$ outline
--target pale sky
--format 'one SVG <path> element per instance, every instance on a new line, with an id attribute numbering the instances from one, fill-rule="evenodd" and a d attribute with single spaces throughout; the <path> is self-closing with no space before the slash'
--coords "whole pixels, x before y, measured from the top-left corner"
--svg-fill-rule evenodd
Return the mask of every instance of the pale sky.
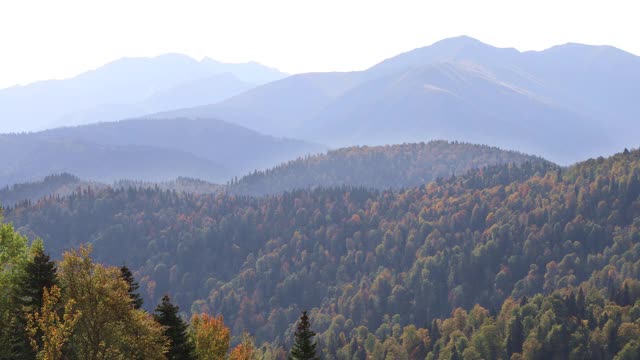
<path id="1" fill-rule="evenodd" d="M 640 55 L 640 2 L 636 0 L 541 0 L 531 1 L 509 0 L 448 0 L 430 1 L 324 0 L 320 1 L 290 0 L 169 1 L 157 0 L 0 0 L 0 88 L 46 79 L 70 77 L 124 56 L 153 56 L 170 52 L 184 53 L 198 59 L 207 56 L 226 62 L 242 62 L 253 60 L 289 73 L 364 69 L 386 58 L 451 36 L 468 35 L 498 47 L 514 47 L 520 50 L 541 50 L 557 44 L 572 42 L 612 45 Z"/>

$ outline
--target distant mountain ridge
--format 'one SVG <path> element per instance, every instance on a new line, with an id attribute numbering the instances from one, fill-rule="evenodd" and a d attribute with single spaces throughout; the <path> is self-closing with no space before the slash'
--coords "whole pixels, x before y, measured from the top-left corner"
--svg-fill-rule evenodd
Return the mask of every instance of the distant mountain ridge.
<path id="1" fill-rule="evenodd" d="M 0 189 L 0 208 L 8 208 L 24 202 L 36 202 L 51 196 L 61 197 L 84 191 L 95 191 L 107 188 L 122 189 L 156 189 L 172 191 L 188 194 L 212 194 L 224 191 L 225 186 L 193 178 L 181 177 L 171 180 L 155 182 L 122 179 L 110 184 L 93 181 L 85 181 L 74 175 L 66 173 L 48 175 L 39 180 L 10 185 Z"/>
<path id="2" fill-rule="evenodd" d="M 215 104 L 166 113 L 172 116 L 217 116 L 267 134 L 307 139 L 338 147 L 360 144 L 375 145 L 445 139 L 489 144 L 535 154 L 565 164 L 613 152 L 620 148 L 637 146 L 633 134 L 640 132 L 638 98 L 640 91 L 640 57 L 612 47 L 571 44 L 556 46 L 546 50 L 521 52 L 511 48 L 497 48 L 465 36 L 445 40 L 389 58 L 364 71 L 345 73 L 317 73 L 299 74 L 255 88 Z"/>
<path id="3" fill-rule="evenodd" d="M 38 180 L 53 173 L 71 173 L 83 179 L 109 183 L 123 179 L 146 181 L 166 181 L 181 177 L 197 178 L 223 184 L 232 176 L 243 174 L 256 169 L 268 168 L 291 158 L 324 151 L 324 146 L 296 140 L 271 137 L 216 119 L 189 119 L 179 118 L 148 120 L 141 119 L 62 128 L 33 133 L 0 135 L 0 153 L 8 154 L 4 166 L 0 170 L 0 186 Z"/>
<path id="4" fill-rule="evenodd" d="M 158 180 L 135 180 L 141 178 L 104 178 L 102 183 L 85 181 L 73 175 L 65 174 L 48 176 L 41 180 L 6 187 L 0 191 L 0 205 L 12 205 L 21 200 L 36 200 L 51 194 L 68 194 L 79 186 L 126 188 L 156 188 L 194 194 L 226 193 L 242 195 L 259 196 L 295 191 L 299 189 L 341 187 L 358 187 L 382 190 L 408 188 L 447 179 L 452 176 L 464 174 L 471 170 L 490 166 L 507 164 L 520 165 L 528 162 L 533 166 L 544 165 L 551 168 L 555 165 L 541 158 L 488 146 L 456 142 L 433 141 L 428 143 L 416 143 L 369 147 L 367 146 L 342 148 L 315 155 L 309 154 L 260 171 L 252 171 L 241 177 L 232 179 L 225 186 L 221 180 L 217 183 L 180 176 L 174 179 L 162 178 Z M 58 141 L 63 137 L 48 134 L 49 141 Z M 107 131 L 96 132 L 109 143 Z M 66 134 L 67 141 L 73 141 L 73 136 Z M 119 131 L 131 131 L 125 127 Z M 115 173 L 119 170 L 116 166 Z"/>
<path id="5" fill-rule="evenodd" d="M 112 121 L 165 110 L 211 103 L 219 101 L 263 83 L 283 78 L 286 74 L 253 62 L 242 64 L 226 64 L 206 58 L 201 61 L 179 54 L 167 54 L 151 58 L 123 58 L 69 79 L 42 81 L 24 86 L 16 86 L 0 90 L 0 118 L 5 119 L 0 126 L 0 133 L 41 130 L 59 126 L 76 125 L 101 121 Z"/>
<path id="6" fill-rule="evenodd" d="M 228 192 L 236 194 L 249 195 L 275 194 L 298 189 L 347 186 L 368 188 L 381 190 L 407 188 L 427 184 L 439 178 L 447 179 L 453 175 L 465 174 L 469 170 L 482 168 L 493 165 L 533 163 L 553 165 L 541 158 L 512 151 L 508 151 L 489 146 L 445 141 L 431 141 L 433 142 L 367 147 L 369 146 L 343 148 L 291 161 L 270 169 L 249 174 L 228 185 Z"/>
<path id="7" fill-rule="evenodd" d="M 33 201 L 51 195 L 66 195 L 76 190 L 78 186 L 84 184 L 82 180 L 76 176 L 67 173 L 50 175 L 41 180 L 7 186 L 0 189 L 0 206 L 5 207 L 12 206 L 23 201 Z"/>

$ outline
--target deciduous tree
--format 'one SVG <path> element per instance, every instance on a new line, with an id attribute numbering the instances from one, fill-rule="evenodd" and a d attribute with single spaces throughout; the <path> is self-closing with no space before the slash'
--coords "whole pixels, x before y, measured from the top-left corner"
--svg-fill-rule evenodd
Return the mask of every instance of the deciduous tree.
<path id="1" fill-rule="evenodd" d="M 63 351 L 63 347 L 69 342 L 75 326 L 82 314 L 74 308 L 75 303 L 72 299 L 67 301 L 60 317 L 61 299 L 61 290 L 54 285 L 50 288 L 43 288 L 42 309 L 27 317 L 27 329 L 30 339 L 31 346 L 37 353 L 36 359 L 41 360 L 57 360 L 62 359 Z"/>
<path id="2" fill-rule="evenodd" d="M 230 330 L 226 327 L 222 316 L 214 317 L 205 313 L 200 314 L 194 314 L 191 320 L 191 336 L 194 343 L 197 359 L 202 360 L 220 360 L 225 359 L 229 350 L 230 342 Z"/>

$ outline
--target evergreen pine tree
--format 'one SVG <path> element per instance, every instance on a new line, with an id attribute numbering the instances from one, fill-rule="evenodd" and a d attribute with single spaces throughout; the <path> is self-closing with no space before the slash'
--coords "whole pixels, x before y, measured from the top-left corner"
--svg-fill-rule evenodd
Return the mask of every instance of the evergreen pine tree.
<path id="1" fill-rule="evenodd" d="M 170 340 L 170 348 L 166 355 L 167 360 L 188 360 L 195 359 L 194 350 L 192 344 L 188 341 L 187 330 L 187 325 L 183 319 L 179 316 L 179 307 L 172 304 L 168 295 L 163 296 L 161 304 L 156 307 L 154 317 L 158 323 L 165 327 L 164 335 Z"/>
<path id="2" fill-rule="evenodd" d="M 456 346 L 454 345 L 453 345 L 450 359 L 453 360 L 462 360 L 462 356 L 459 353 Z"/>
<path id="3" fill-rule="evenodd" d="M 507 340 L 507 353 L 508 357 L 515 353 L 522 353 L 522 347 L 524 340 L 524 331 L 522 323 L 522 319 L 519 310 L 511 323 L 509 327 L 509 332 Z"/>
<path id="4" fill-rule="evenodd" d="M 307 315 L 307 311 L 304 311 L 297 325 L 297 329 L 295 333 L 295 342 L 291 350 L 289 360 L 315 360 L 319 359 L 316 355 L 316 343 L 311 340 L 316 335 L 310 328 L 310 323 Z"/>
<path id="5" fill-rule="evenodd" d="M 128 290 L 129 295 L 132 300 L 132 302 L 134 309 L 141 309 L 144 301 L 141 296 L 137 291 L 139 288 L 139 284 L 135 280 L 131 271 L 127 266 L 122 266 L 120 270 L 121 270 L 121 276 L 127 283 L 129 287 Z"/>
<path id="6" fill-rule="evenodd" d="M 582 288 L 580 288 L 576 299 L 576 304 L 579 318 L 580 317 L 581 318 L 584 316 L 586 308 L 586 300 L 584 292 Z"/>
<path id="7" fill-rule="evenodd" d="M 17 359 L 35 359 L 36 356 L 29 342 L 29 338 L 26 329 L 27 320 L 25 314 L 41 309 L 44 289 L 48 289 L 57 284 L 57 270 L 55 264 L 45 252 L 42 243 L 38 241 L 33 244 L 31 250 L 31 259 L 27 262 L 24 273 L 17 289 L 16 302 L 19 306 L 18 311 L 15 315 L 11 324 L 12 330 L 11 348 L 12 356 Z"/>
<path id="8" fill-rule="evenodd" d="M 433 344 L 434 343 L 439 340 L 441 336 L 437 320 L 434 319 L 432 322 L 430 330 L 430 336 L 432 340 Z"/>
<path id="9" fill-rule="evenodd" d="M 575 295 L 572 290 L 565 298 L 565 304 L 570 315 L 572 316 L 576 316 L 578 312 L 576 299 Z"/>
<path id="10" fill-rule="evenodd" d="M 621 306 L 627 306 L 632 305 L 630 290 L 627 282 L 625 282 L 623 286 L 623 288 L 621 296 Z"/>

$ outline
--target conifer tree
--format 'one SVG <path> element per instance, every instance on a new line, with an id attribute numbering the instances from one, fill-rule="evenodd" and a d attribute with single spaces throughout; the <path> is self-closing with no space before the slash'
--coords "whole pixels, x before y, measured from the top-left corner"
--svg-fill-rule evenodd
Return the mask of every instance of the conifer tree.
<path id="1" fill-rule="evenodd" d="M 511 323 L 509 328 L 509 332 L 507 340 L 507 353 L 509 357 L 513 354 L 522 352 L 522 347 L 524 340 L 524 330 L 522 324 L 522 318 L 519 311 L 517 312 L 515 317 Z"/>
<path id="2" fill-rule="evenodd" d="M 580 317 L 584 316 L 586 303 L 586 298 L 584 292 L 582 288 L 580 288 L 577 296 L 576 303 L 578 314 Z"/>
<path id="3" fill-rule="evenodd" d="M 450 359 L 453 360 L 462 360 L 462 358 L 457 349 L 457 348 L 455 344 L 452 346 L 452 350 Z"/>
<path id="4" fill-rule="evenodd" d="M 441 336 L 438 323 L 436 319 L 435 318 L 432 322 L 430 331 L 430 335 L 434 343 L 438 340 L 439 340 Z"/>
<path id="5" fill-rule="evenodd" d="M 134 309 L 141 309 L 143 304 L 143 299 L 137 291 L 139 288 L 139 284 L 135 280 L 131 271 L 127 266 L 122 266 L 120 269 L 122 278 L 127 282 L 128 286 L 128 292 L 133 304 Z"/>
<path id="6" fill-rule="evenodd" d="M 12 328 L 11 351 L 14 357 L 24 359 L 35 358 L 35 353 L 29 341 L 29 337 L 26 331 L 26 313 L 32 313 L 41 309 L 43 305 L 43 297 L 45 290 L 51 289 L 57 282 L 57 270 L 55 264 L 45 252 L 41 241 L 37 241 L 31 246 L 30 253 L 30 260 L 26 263 L 25 270 L 18 285 L 16 293 L 16 303 L 19 305 L 13 321 Z M 40 339 L 41 335 L 38 329 L 36 339 Z"/>
<path id="7" fill-rule="evenodd" d="M 157 322 L 165 328 L 164 335 L 170 340 L 170 346 L 166 356 L 168 360 L 190 360 L 195 359 L 194 350 L 192 344 L 188 341 L 187 330 L 188 327 L 186 323 L 179 315 L 179 307 L 172 304 L 168 295 L 164 295 L 160 304 L 156 307 L 154 317 Z"/>
<path id="8" fill-rule="evenodd" d="M 307 315 L 307 311 L 303 311 L 303 313 L 299 320 L 295 334 L 295 342 L 291 350 L 289 360 L 315 360 L 319 359 L 316 355 L 316 343 L 311 339 L 316 335 L 310 328 L 310 323 Z"/>

